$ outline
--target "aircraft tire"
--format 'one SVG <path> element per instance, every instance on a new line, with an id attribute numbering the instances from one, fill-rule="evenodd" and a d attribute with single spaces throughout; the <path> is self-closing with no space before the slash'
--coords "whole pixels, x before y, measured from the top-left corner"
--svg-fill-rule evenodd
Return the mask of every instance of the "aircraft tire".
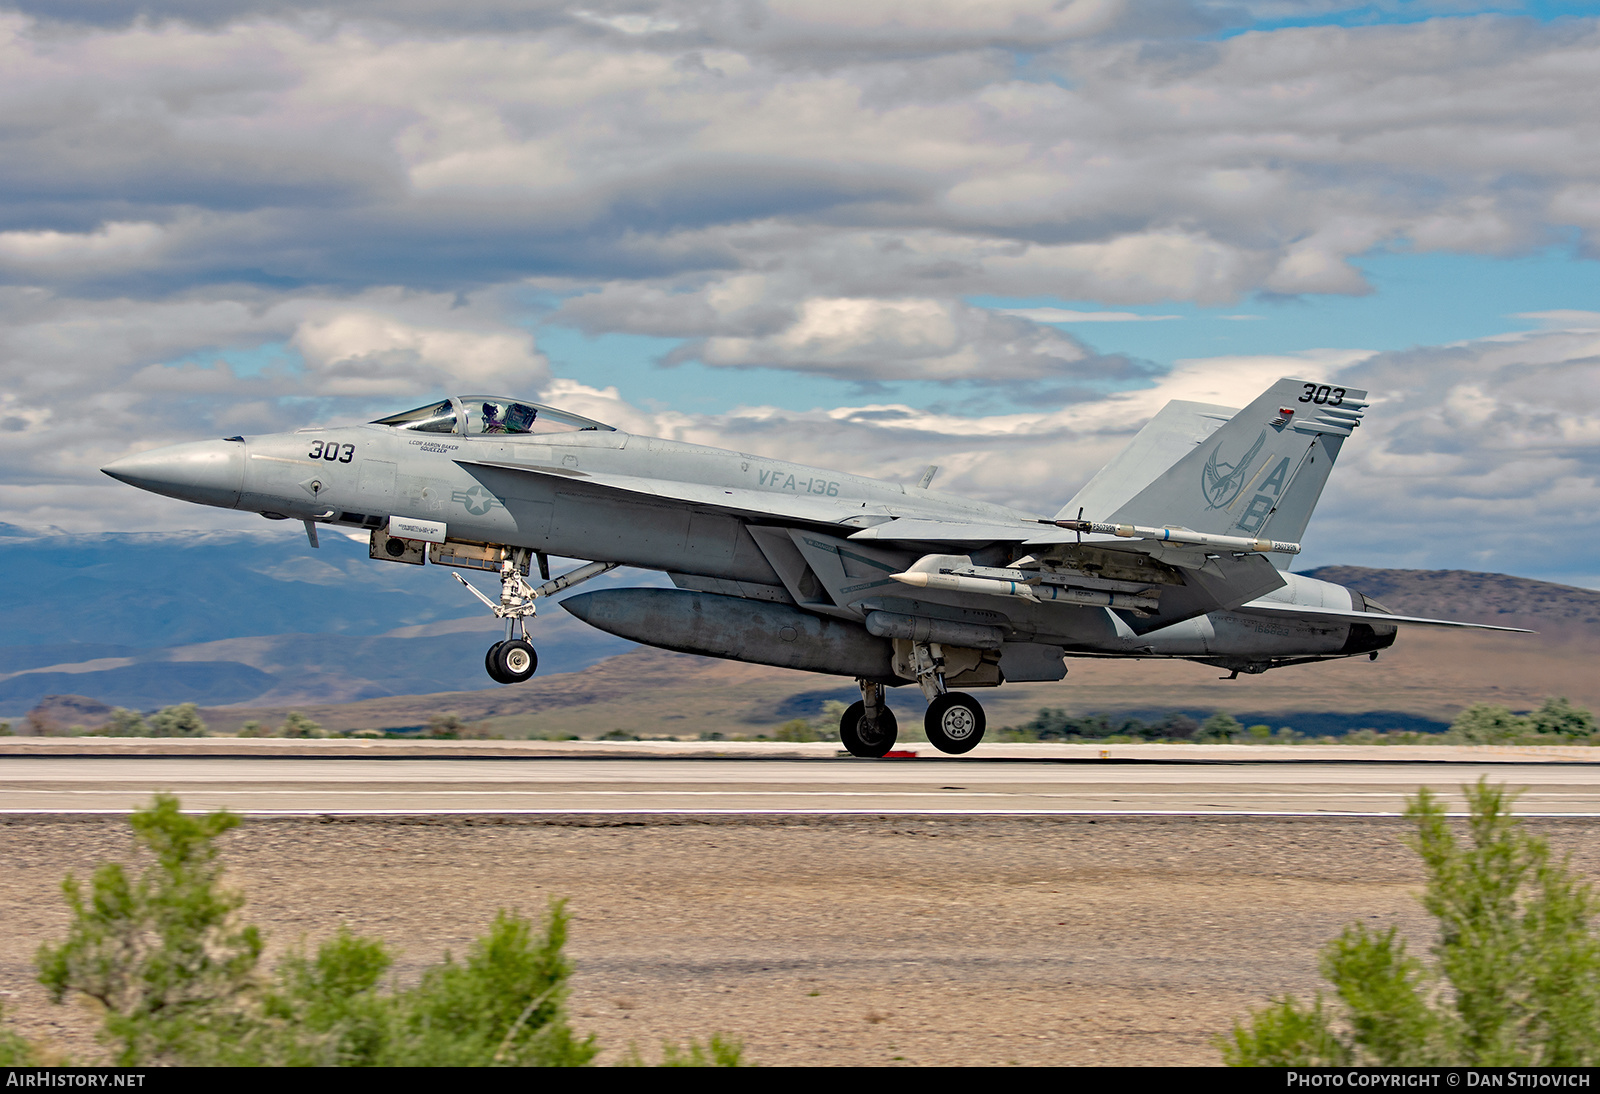
<path id="1" fill-rule="evenodd" d="M 863 733 L 861 729 L 862 717 L 865 709 L 864 702 L 858 701 L 848 708 L 841 717 L 840 728 L 841 743 L 854 756 L 865 758 L 881 758 L 893 748 L 898 734 L 897 718 L 887 706 L 880 706 L 875 732 Z"/>
<path id="2" fill-rule="evenodd" d="M 532 677 L 537 669 L 537 655 L 531 644 L 521 639 L 514 639 L 500 643 L 495 655 L 495 666 L 498 670 L 499 676 L 506 683 L 520 683 Z"/>
<path id="3" fill-rule="evenodd" d="M 970 751 L 980 743 L 986 730 L 986 719 L 981 705 L 967 694 L 951 692 L 937 697 L 929 706 L 925 718 L 925 730 L 929 740 L 939 750 L 948 754 L 963 754 Z"/>
<path id="4" fill-rule="evenodd" d="M 490 647 L 486 653 L 485 660 L 485 670 L 491 679 L 500 684 L 508 684 L 512 682 L 502 676 L 498 667 L 498 655 L 503 642 L 497 642 Z"/>

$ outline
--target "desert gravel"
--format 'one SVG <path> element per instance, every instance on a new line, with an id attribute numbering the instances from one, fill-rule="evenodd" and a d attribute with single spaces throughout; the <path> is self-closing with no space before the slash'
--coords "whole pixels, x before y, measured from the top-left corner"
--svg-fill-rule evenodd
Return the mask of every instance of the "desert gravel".
<path id="1" fill-rule="evenodd" d="M 461 955 L 501 906 L 537 913 L 551 897 L 570 901 L 573 1025 L 596 1036 L 609 1063 L 634 1043 L 652 1059 L 662 1043 L 721 1032 L 743 1039 L 750 1059 L 766 1065 L 1216 1064 L 1215 1036 L 1276 993 L 1315 991 L 1317 948 L 1349 921 L 1399 925 L 1422 953 L 1432 935 L 1416 901 L 1422 875 L 1403 820 L 1267 818 L 585 818 L 472 817 L 255 819 L 223 838 L 229 880 L 248 894 L 247 916 L 269 932 L 269 959 L 301 938 L 313 945 L 342 925 L 386 940 L 402 954 L 396 973 L 403 982 L 448 950 Z M 32 978 L 37 945 L 62 938 L 68 921 L 59 881 L 69 869 L 84 877 L 102 860 L 134 861 L 125 818 L 10 816 L 0 820 L 0 988 L 10 1024 L 80 1063 L 104 1059 L 84 1005 L 53 1006 Z M 1600 873 L 1593 820 L 1531 821 L 1590 878 Z"/>

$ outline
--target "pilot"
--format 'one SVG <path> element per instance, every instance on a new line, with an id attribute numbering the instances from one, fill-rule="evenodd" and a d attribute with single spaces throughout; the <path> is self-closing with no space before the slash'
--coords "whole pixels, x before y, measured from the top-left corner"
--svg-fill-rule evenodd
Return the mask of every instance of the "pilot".
<path id="1" fill-rule="evenodd" d="M 506 427 L 499 417 L 499 409 L 494 403 L 486 403 L 482 404 L 483 423 L 482 432 L 486 434 L 507 432 Z"/>

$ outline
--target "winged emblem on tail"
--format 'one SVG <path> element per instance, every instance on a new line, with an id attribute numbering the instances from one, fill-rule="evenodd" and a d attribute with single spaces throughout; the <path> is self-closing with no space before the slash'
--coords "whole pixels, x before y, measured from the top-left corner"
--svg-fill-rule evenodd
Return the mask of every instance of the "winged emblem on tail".
<path id="1" fill-rule="evenodd" d="M 1202 488 L 1210 509 L 1224 508 L 1236 498 L 1245 482 L 1247 473 L 1253 461 L 1266 442 L 1264 430 L 1244 455 L 1233 464 L 1219 463 L 1220 444 L 1213 450 L 1202 471 Z"/>

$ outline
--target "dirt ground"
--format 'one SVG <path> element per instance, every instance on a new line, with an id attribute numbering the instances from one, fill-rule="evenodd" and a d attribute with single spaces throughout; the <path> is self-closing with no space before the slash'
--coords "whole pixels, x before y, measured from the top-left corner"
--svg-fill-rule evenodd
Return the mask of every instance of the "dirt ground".
<path id="1" fill-rule="evenodd" d="M 269 958 L 302 938 L 313 945 L 341 925 L 385 939 L 403 954 L 396 973 L 403 981 L 448 950 L 461 954 L 501 906 L 537 913 L 551 896 L 566 898 L 574 920 L 569 951 L 577 964 L 570 1004 L 575 1029 L 596 1034 L 606 1064 L 635 1044 L 652 1059 L 662 1043 L 723 1032 L 744 1040 L 749 1058 L 766 1065 L 1218 1064 L 1213 1038 L 1275 993 L 1315 990 L 1317 948 L 1350 920 L 1399 924 L 1421 953 L 1431 927 L 1414 900 L 1422 877 L 1402 820 L 1371 819 L 1115 818 L 966 819 L 846 818 L 432 818 L 257 819 L 223 838 L 229 876 L 249 897 L 245 915 L 269 932 Z M 134 861 L 125 818 L 0 818 L 0 995 L 12 1026 L 82 1063 L 99 1059 L 92 1016 L 79 1005 L 52 1006 L 32 978 L 36 946 L 62 937 L 68 921 L 58 884 L 69 869 L 85 877 L 98 861 Z M 1600 875 L 1593 820 L 1530 821 L 1588 877 Z"/>

